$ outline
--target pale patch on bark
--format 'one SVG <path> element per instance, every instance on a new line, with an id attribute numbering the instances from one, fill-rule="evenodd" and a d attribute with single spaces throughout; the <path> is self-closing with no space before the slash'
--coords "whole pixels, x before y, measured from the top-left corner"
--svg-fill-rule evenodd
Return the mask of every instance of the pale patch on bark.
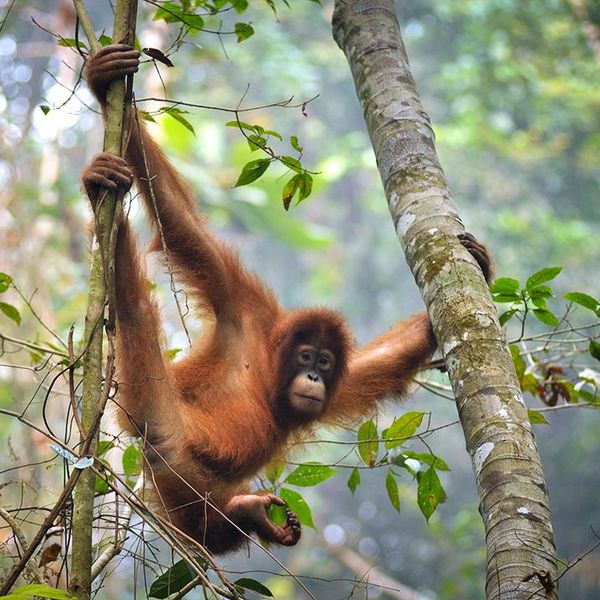
<path id="1" fill-rule="evenodd" d="M 400 235 L 404 236 L 408 230 L 411 224 L 416 220 L 416 216 L 410 213 L 406 213 L 401 216 L 399 220 L 398 219 L 397 231 Z"/>
<path id="2" fill-rule="evenodd" d="M 474 451 L 473 456 L 473 463 L 475 472 L 478 477 L 482 467 L 485 461 L 493 450 L 495 446 L 492 442 L 485 442 Z"/>
<path id="3" fill-rule="evenodd" d="M 456 338 L 452 336 L 444 345 L 442 351 L 445 357 L 447 357 L 450 352 L 459 345 L 460 341 Z"/>

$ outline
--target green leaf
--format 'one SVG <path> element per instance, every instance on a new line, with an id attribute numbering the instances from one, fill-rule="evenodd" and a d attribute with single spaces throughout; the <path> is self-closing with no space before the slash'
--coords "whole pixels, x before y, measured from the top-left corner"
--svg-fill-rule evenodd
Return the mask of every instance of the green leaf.
<path id="1" fill-rule="evenodd" d="M 337 472 L 336 470 L 328 466 L 317 463 L 307 463 L 299 466 L 290 473 L 285 480 L 286 483 L 297 486 L 306 487 L 317 485 L 327 480 Z"/>
<path id="2" fill-rule="evenodd" d="M 593 311 L 597 316 L 600 316 L 600 302 L 593 297 L 587 294 L 580 292 L 573 291 L 565 294 L 564 298 L 579 305 L 589 309 Z"/>
<path id="3" fill-rule="evenodd" d="M 282 156 L 280 160 L 285 166 L 297 172 L 298 173 L 302 173 L 302 166 L 301 162 L 297 159 L 293 157 L 289 156 Z"/>
<path id="4" fill-rule="evenodd" d="M 383 437 L 385 440 L 385 448 L 390 449 L 394 448 L 402 444 L 409 438 L 413 436 L 415 432 L 422 422 L 424 413 L 420 412 L 409 412 L 394 421 L 390 427 L 383 432 Z"/>
<path id="5" fill-rule="evenodd" d="M 532 302 L 537 307 L 544 310 L 548 310 L 547 309 L 546 299 L 554 296 L 552 289 L 545 285 L 541 284 L 528 292 Z"/>
<path id="6" fill-rule="evenodd" d="M 241 13 L 245 12 L 248 7 L 248 1 L 246 0 L 235 0 L 232 4 L 234 9 L 239 13 L 237 14 L 243 14 Z"/>
<path id="7" fill-rule="evenodd" d="M 428 453 L 418 453 L 413 451 L 407 450 L 402 453 L 403 457 L 415 459 L 422 463 L 434 468 L 439 471 L 450 471 L 449 467 L 445 461 L 435 455 Z"/>
<path id="8" fill-rule="evenodd" d="M 546 299 L 554 296 L 553 290 L 548 286 L 542 284 L 529 291 L 529 294 L 532 299 L 538 299 L 542 298 Z"/>
<path id="9" fill-rule="evenodd" d="M 137 114 L 144 120 L 149 122 L 156 123 L 156 120 L 153 115 L 145 111 L 139 110 L 138 108 Z"/>
<path id="10" fill-rule="evenodd" d="M 417 503 L 427 522 L 439 504 L 444 502 L 447 497 L 435 469 L 431 468 L 426 471 L 417 473 L 418 488 L 417 491 Z"/>
<path id="11" fill-rule="evenodd" d="M 600 404 L 600 396 L 597 396 L 590 392 L 584 389 L 581 389 L 576 392 L 577 396 L 585 402 L 596 405 Z"/>
<path id="12" fill-rule="evenodd" d="M 284 208 L 287 211 L 295 194 L 298 192 L 298 204 L 303 200 L 309 196 L 312 190 L 313 178 L 308 172 L 303 172 L 295 175 L 287 182 L 282 191 L 282 197 Z"/>
<path id="13" fill-rule="evenodd" d="M 301 523 L 316 530 L 312 517 L 311 509 L 308 504 L 304 499 L 301 494 L 288 488 L 281 488 L 279 495 L 286 503 L 290 509 L 294 512 Z"/>
<path id="14" fill-rule="evenodd" d="M 60 38 L 57 45 L 64 47 L 79 47 L 79 48 L 87 51 L 87 46 L 82 40 L 78 41 L 73 38 Z"/>
<path id="15" fill-rule="evenodd" d="M 348 477 L 347 485 L 350 490 L 353 495 L 361 481 L 359 469 L 354 468 L 351 473 L 349 479 Z"/>
<path id="16" fill-rule="evenodd" d="M 295 175 L 287 182 L 282 191 L 282 199 L 284 208 L 287 212 L 294 196 L 299 188 L 300 182 L 299 175 Z"/>
<path id="17" fill-rule="evenodd" d="M 304 147 L 300 146 L 299 141 L 297 136 L 291 136 L 290 139 L 290 143 L 293 149 L 297 151 L 297 152 L 301 154 L 303 152 L 303 148 Z"/>
<path id="18" fill-rule="evenodd" d="M 535 299 L 532 299 L 532 303 L 539 309 L 544 310 L 542 311 L 547 311 L 549 310 L 545 299 L 543 298 L 539 298 Z"/>
<path id="19" fill-rule="evenodd" d="M 1 272 L 0 273 L 0 293 L 3 293 L 8 290 L 8 289 L 13 281 L 11 277 L 5 273 Z"/>
<path id="20" fill-rule="evenodd" d="M 259 582 L 253 579 L 249 578 L 240 578 L 234 582 L 235 585 L 243 589 L 247 589 L 255 592 L 263 596 L 269 597 L 273 597 L 272 593 L 269 589 Z"/>
<path id="21" fill-rule="evenodd" d="M 167 114 L 181 124 L 193 134 L 195 135 L 195 131 L 193 126 L 191 124 L 183 115 L 189 112 L 177 108 L 171 107 L 160 109 L 160 113 L 165 113 Z"/>
<path id="22" fill-rule="evenodd" d="M 106 454 L 110 450 L 115 447 L 114 441 L 110 440 L 100 440 L 98 443 L 98 448 L 96 454 L 97 457 L 100 458 Z"/>
<path id="23" fill-rule="evenodd" d="M 277 12 L 274 0 L 265 0 L 265 3 L 270 7 L 274 14 L 275 15 L 277 15 Z M 285 0 L 284 1 L 285 3 Z"/>
<path id="24" fill-rule="evenodd" d="M 298 175 L 299 179 L 299 191 L 298 204 L 308 197 L 312 193 L 313 178 L 308 172 L 304 172 Z"/>
<path id="25" fill-rule="evenodd" d="M 249 38 L 254 35 L 254 29 L 250 24 L 238 22 L 236 23 L 234 28 L 237 38 L 238 43 L 239 43 Z"/>
<path id="26" fill-rule="evenodd" d="M 535 424 L 549 424 L 545 417 L 543 413 L 539 411 L 528 409 L 528 416 L 530 423 Z"/>
<path id="27" fill-rule="evenodd" d="M 236 121 L 229 121 L 225 123 L 225 126 L 239 128 L 251 131 L 257 133 L 259 133 L 257 126 L 248 123 L 243 121 L 239 121 L 235 120 Z"/>
<path id="28" fill-rule="evenodd" d="M 244 167 L 234 187 L 239 187 L 253 182 L 256 180 L 267 170 L 271 163 L 271 159 L 258 159 L 247 163 Z"/>
<path id="29" fill-rule="evenodd" d="M 185 24 L 188 28 L 195 29 L 203 29 L 204 21 L 199 15 L 184 12 L 180 6 L 173 2 L 166 2 L 157 10 L 152 20 L 163 20 L 169 23 L 175 23 L 177 22 Z"/>
<path id="30" fill-rule="evenodd" d="M 392 458 L 393 463 L 398 466 L 405 469 L 414 477 L 416 476 L 423 466 L 421 461 L 409 455 L 409 454 L 402 453 Z"/>
<path id="31" fill-rule="evenodd" d="M 499 316 L 499 322 L 501 326 L 503 326 L 516 314 L 517 310 L 515 309 L 511 309 L 507 311 L 506 311 Z"/>
<path id="32" fill-rule="evenodd" d="M 518 280 L 511 278 L 502 278 L 496 279 L 490 289 L 492 294 L 496 294 L 518 296 L 520 288 L 520 284 Z"/>
<path id="33" fill-rule="evenodd" d="M 596 340 L 590 340 L 589 348 L 589 352 L 592 357 L 600 361 L 600 342 L 594 341 Z"/>
<path id="34" fill-rule="evenodd" d="M 396 511 L 400 512 L 400 501 L 399 494 L 398 485 L 395 478 L 390 470 L 387 474 L 385 483 L 388 497 L 392 505 L 396 510 Z"/>
<path id="35" fill-rule="evenodd" d="M 248 144 L 251 151 L 253 152 L 260 149 L 264 149 L 267 145 L 267 140 L 260 135 L 254 134 L 250 134 L 247 139 Z"/>
<path id="36" fill-rule="evenodd" d="M 182 559 L 170 567 L 153 582 L 148 593 L 151 598 L 165 599 L 169 596 L 178 592 L 195 578 L 196 574 L 189 566 L 186 561 Z M 206 567 L 206 561 L 201 558 L 195 559 L 204 571 Z"/>
<path id="37" fill-rule="evenodd" d="M 63 590 L 51 587 L 44 584 L 29 584 L 13 589 L 11 593 L 7 596 L 2 596 L 0 600 L 29 600 L 34 597 L 45 598 L 53 600 L 73 600 L 75 597 Z"/>
<path id="38" fill-rule="evenodd" d="M 273 484 L 278 481 L 282 474 L 284 470 L 285 462 L 278 458 L 274 458 L 266 465 L 265 470 L 265 474 L 268 480 Z"/>
<path id="39" fill-rule="evenodd" d="M 261 128 L 261 134 L 275 137 L 280 140 L 282 141 L 283 139 L 281 135 L 277 131 L 273 130 L 265 130 Z"/>
<path id="40" fill-rule="evenodd" d="M 526 290 L 530 291 L 544 282 L 549 281 L 553 279 L 562 271 L 562 267 L 552 267 L 548 268 L 545 268 L 535 273 L 528 278 L 525 285 Z"/>
<path id="41" fill-rule="evenodd" d="M 96 474 L 95 479 L 95 490 L 96 494 L 100 495 L 104 495 L 110 493 L 111 489 L 106 480 Z"/>
<path id="42" fill-rule="evenodd" d="M 135 443 L 128 446 L 124 452 L 122 458 L 122 464 L 124 473 L 127 478 L 139 475 L 142 469 L 142 453 L 140 447 Z"/>
<path id="43" fill-rule="evenodd" d="M 15 322 L 19 325 L 21 324 L 21 317 L 18 310 L 12 305 L 4 302 L 0 302 L 0 310 L 9 318 Z"/>
<path id="44" fill-rule="evenodd" d="M 40 108 L 45 116 L 46 115 L 51 111 L 51 108 L 47 105 L 40 105 Z"/>
<path id="45" fill-rule="evenodd" d="M 560 326 L 560 321 L 550 310 L 546 309 L 538 308 L 540 309 L 533 309 L 533 313 L 538 320 L 547 325 L 554 327 Z"/>
<path id="46" fill-rule="evenodd" d="M 109 36 L 103 33 L 98 40 L 102 47 L 109 46 L 112 42 L 112 38 Z"/>
<path id="47" fill-rule="evenodd" d="M 379 449 L 379 445 L 377 428 L 375 424 L 372 420 L 367 420 L 359 428 L 357 436 L 358 445 L 357 449 L 360 456 L 365 464 L 370 467 L 374 466 L 377 460 Z"/>
<path id="48" fill-rule="evenodd" d="M 516 302 L 521 300 L 521 297 L 518 295 L 496 294 L 492 293 L 492 298 L 494 302 L 499 303 L 511 303 Z"/>

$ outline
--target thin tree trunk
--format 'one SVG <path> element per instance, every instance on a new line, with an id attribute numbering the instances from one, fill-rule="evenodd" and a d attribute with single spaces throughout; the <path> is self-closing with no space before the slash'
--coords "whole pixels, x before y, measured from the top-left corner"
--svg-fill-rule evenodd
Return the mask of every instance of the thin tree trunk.
<path id="1" fill-rule="evenodd" d="M 429 310 L 438 342 L 446 361 L 467 446 L 472 462 L 481 501 L 480 510 L 485 526 L 488 558 L 487 567 L 486 598 L 496 600 L 556 598 L 556 558 L 544 475 L 511 357 L 485 282 L 475 262 L 455 238 L 464 229 L 453 203 L 435 151 L 434 136 L 428 116 L 421 105 L 409 67 L 392 0 L 336 0 L 333 20 L 333 35 L 348 60 L 363 109 L 394 224 L 409 263 Z"/>
<path id="2" fill-rule="evenodd" d="M 92 255 L 87 313 L 85 319 L 85 336 L 86 349 L 83 360 L 83 386 L 81 420 L 86 436 L 94 438 L 88 453 L 94 456 L 97 446 L 98 427 L 93 428 L 99 410 L 103 410 L 101 398 L 108 396 L 103 388 L 102 370 L 104 318 L 108 300 L 107 324 L 111 333 L 114 328 L 114 247 L 121 209 L 120 200 L 115 193 L 107 193 L 95 216 L 95 241 Z M 95 475 L 92 469 L 86 469 L 81 475 L 74 492 L 72 534 L 72 565 L 70 589 L 79 599 L 88 600 L 91 594 L 92 542 Z M 127 98 L 125 82 L 116 80 L 108 88 L 104 146 L 104 150 L 123 156 L 123 133 L 126 129 L 127 108 L 131 98 Z M 113 37 L 114 43 L 128 43 L 133 45 L 135 34 L 137 0 L 116 0 Z M 81 0 L 73 0 L 93 53 L 98 50 L 99 46 Z M 105 386 L 111 386 L 111 374 L 107 373 Z"/>

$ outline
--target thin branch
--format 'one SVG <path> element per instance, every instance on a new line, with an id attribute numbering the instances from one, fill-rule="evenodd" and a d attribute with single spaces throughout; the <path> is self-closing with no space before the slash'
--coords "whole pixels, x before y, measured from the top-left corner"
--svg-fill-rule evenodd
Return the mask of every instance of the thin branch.
<path id="1" fill-rule="evenodd" d="M 83 470 L 74 469 L 71 475 L 53 508 L 49 513 L 36 533 L 29 546 L 24 552 L 21 558 L 6 577 L 0 589 L 0 596 L 4 596 L 8 594 L 21 573 L 27 566 L 29 561 L 39 545 L 43 540 L 47 532 L 53 525 L 56 519 L 63 509 L 70 496 L 72 491 Z"/>
<path id="2" fill-rule="evenodd" d="M 72 0 L 79 20 L 88 40 L 88 42 L 93 53 L 97 52 L 101 47 L 101 45 L 96 38 L 96 37 L 93 25 L 85 8 L 83 0 Z"/>
<path id="3" fill-rule="evenodd" d="M 317 95 L 307 100 L 297 104 L 292 104 L 294 96 L 282 101 L 267 104 L 244 108 L 230 108 L 219 106 L 201 104 L 169 99 L 168 98 L 146 97 L 136 99 L 137 104 L 150 101 L 161 103 L 169 104 L 172 108 L 182 106 L 229 113 L 233 114 L 244 113 L 272 108 L 302 108 L 317 99 L 320 95 Z"/>
<path id="4" fill-rule="evenodd" d="M 12 343 L 33 350 L 47 354 L 55 355 L 64 358 L 69 358 L 68 354 L 63 352 L 48 348 L 48 347 L 37 344 L 9 336 L 6 335 L 0 332 L 0 341 L 4 341 Z"/>
<path id="5" fill-rule="evenodd" d="M 29 546 L 22 530 L 16 521 L 8 511 L 2 507 L 0 507 L 0 516 L 6 521 L 13 532 L 15 537 L 23 552 L 27 552 Z M 44 583 L 43 575 L 36 565 L 28 562 L 24 570 L 28 573 L 30 581 L 37 583 Z"/>
<path id="6" fill-rule="evenodd" d="M 115 532 L 116 538 L 113 544 L 107 548 L 100 554 L 92 565 L 91 576 L 92 581 L 100 574 L 113 558 L 120 553 L 127 538 L 128 528 L 132 516 L 133 508 L 131 503 L 126 503 L 124 510 L 115 516 Z M 142 491 L 144 484 L 144 476 L 140 475 L 133 489 L 132 496 L 135 497 L 138 493 Z"/>
<path id="7" fill-rule="evenodd" d="M 12 0 L 5 12 L 4 15 L 0 21 L 0 33 L 1 33 L 7 21 L 11 11 L 13 8 L 16 2 L 16 0 Z"/>

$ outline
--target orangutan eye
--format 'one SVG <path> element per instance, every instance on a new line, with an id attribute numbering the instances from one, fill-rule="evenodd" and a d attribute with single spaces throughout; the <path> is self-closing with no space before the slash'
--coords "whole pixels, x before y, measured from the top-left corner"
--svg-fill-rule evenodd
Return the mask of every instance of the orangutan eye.
<path id="1" fill-rule="evenodd" d="M 312 359 L 311 354 L 305 351 L 300 353 L 299 358 L 299 363 L 302 365 L 309 365 Z"/>
<path id="2" fill-rule="evenodd" d="M 331 364 L 329 359 L 327 357 L 321 356 L 318 362 L 319 366 L 319 368 L 323 371 L 327 371 L 331 368 Z"/>

